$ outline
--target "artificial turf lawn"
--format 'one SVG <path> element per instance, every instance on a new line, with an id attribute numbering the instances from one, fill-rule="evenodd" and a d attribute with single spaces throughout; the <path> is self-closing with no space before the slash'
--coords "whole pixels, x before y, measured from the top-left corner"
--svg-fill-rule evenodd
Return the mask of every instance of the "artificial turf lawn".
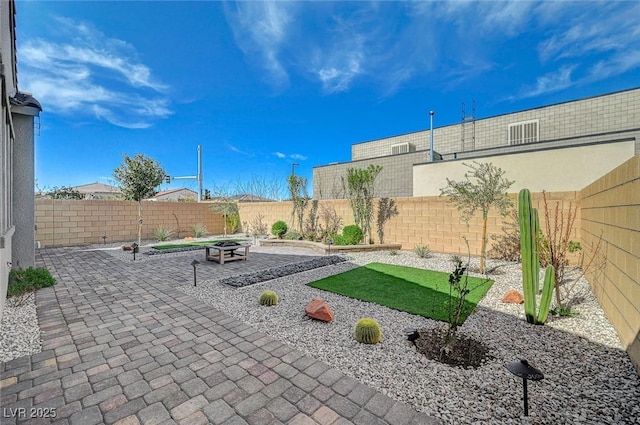
<path id="1" fill-rule="evenodd" d="M 178 244 L 174 244 L 158 245 L 152 246 L 153 249 L 162 250 L 178 248 L 201 246 L 211 245 L 216 242 L 219 242 L 219 240 L 210 240 L 208 241 L 202 241 L 183 243 Z M 229 241 L 238 242 L 238 240 L 224 240 Z"/>
<path id="2" fill-rule="evenodd" d="M 309 286 L 361 300 L 375 303 L 399 310 L 437 320 L 448 322 L 447 302 L 449 301 L 449 273 L 378 263 L 372 263 L 340 274 L 309 283 Z M 466 296 L 461 324 L 466 319 L 493 284 L 493 280 L 469 277 L 468 286 L 470 293 Z"/>

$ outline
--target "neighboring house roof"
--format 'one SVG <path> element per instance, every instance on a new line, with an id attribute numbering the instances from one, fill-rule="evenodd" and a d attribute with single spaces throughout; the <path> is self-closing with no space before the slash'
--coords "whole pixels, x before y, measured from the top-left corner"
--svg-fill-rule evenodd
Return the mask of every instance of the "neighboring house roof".
<path id="1" fill-rule="evenodd" d="M 193 199 L 197 199 L 198 193 L 190 189 L 186 188 L 179 188 L 177 189 L 171 189 L 158 192 L 156 195 L 150 198 L 152 200 L 162 201 L 173 200 L 187 199 L 188 198 Z"/>
<path id="2" fill-rule="evenodd" d="M 82 194 L 101 193 L 107 193 L 118 194 L 121 192 L 119 187 L 108 185 L 103 183 L 96 182 L 92 183 L 71 187 Z"/>

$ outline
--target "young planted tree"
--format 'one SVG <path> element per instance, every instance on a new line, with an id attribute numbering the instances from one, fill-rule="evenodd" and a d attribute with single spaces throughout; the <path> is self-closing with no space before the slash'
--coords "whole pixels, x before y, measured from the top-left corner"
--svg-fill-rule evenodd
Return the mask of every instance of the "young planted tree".
<path id="1" fill-rule="evenodd" d="M 123 162 L 114 171 L 114 178 L 120 185 L 122 194 L 125 200 L 132 200 L 138 202 L 138 245 L 141 245 L 142 223 L 142 200 L 151 197 L 157 193 L 156 189 L 162 182 L 165 176 L 165 171 L 157 161 L 142 154 L 135 154 L 133 158 L 125 154 L 123 157 Z"/>
<path id="2" fill-rule="evenodd" d="M 303 177 L 291 174 L 287 179 L 290 196 L 293 204 L 292 217 L 292 227 L 295 227 L 295 222 L 297 218 L 300 235 L 304 233 L 303 225 L 304 213 L 309 202 L 309 198 L 307 190 L 307 179 Z"/>
<path id="3" fill-rule="evenodd" d="M 489 210 L 494 206 L 504 218 L 512 204 L 506 192 L 513 182 L 503 177 L 506 172 L 490 163 L 479 163 L 474 161 L 473 164 L 462 164 L 471 169 L 464 174 L 465 180 L 461 181 L 453 181 L 447 178 L 447 187 L 440 189 L 442 195 L 448 195 L 450 202 L 454 203 L 462 214 L 462 219 L 467 222 L 472 218 L 479 209 L 482 213 L 482 233 L 480 267 L 480 273 L 485 273 L 485 268 L 487 237 L 487 222 Z"/>
<path id="4" fill-rule="evenodd" d="M 348 168 L 346 177 L 342 177 L 343 186 L 349 200 L 354 216 L 355 224 L 362 229 L 365 238 L 372 240 L 371 223 L 373 216 L 373 200 L 375 196 L 375 180 L 383 168 L 378 165 L 371 164 L 366 168 L 362 169 L 358 168 Z"/>
<path id="5" fill-rule="evenodd" d="M 224 224 L 224 234 L 226 237 L 228 233 L 234 233 L 237 229 L 237 225 L 235 229 L 233 224 L 239 222 L 239 208 L 237 202 L 238 197 L 235 191 L 228 186 L 224 186 L 214 185 L 213 188 L 210 209 L 215 213 L 223 216 Z"/>

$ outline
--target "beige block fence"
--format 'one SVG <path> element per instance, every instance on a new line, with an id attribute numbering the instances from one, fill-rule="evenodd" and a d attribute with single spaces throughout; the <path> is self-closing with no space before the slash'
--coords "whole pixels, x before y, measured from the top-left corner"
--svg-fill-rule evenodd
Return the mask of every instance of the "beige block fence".
<path id="1" fill-rule="evenodd" d="M 571 207 L 579 206 L 571 239 L 580 242 L 588 254 L 601 234 L 607 262 L 605 269 L 587 276 L 608 318 L 616 329 L 636 368 L 640 371 L 640 156 L 636 156 L 579 192 L 552 192 L 546 194 L 552 212 L 557 203 L 566 215 Z M 108 242 L 130 243 L 136 240 L 137 202 L 113 201 L 36 200 L 36 238 L 43 247 L 82 245 L 100 243 L 106 234 Z M 388 221 L 385 228 L 385 243 L 400 243 L 403 249 L 412 249 L 417 245 L 427 245 L 436 252 L 466 255 L 467 250 L 462 236 L 468 238 L 471 255 L 480 255 L 482 219 L 479 213 L 467 223 L 463 222 L 457 209 L 443 197 L 407 197 L 395 199 L 399 214 Z M 179 230 L 179 237 L 192 236 L 190 226 L 203 223 L 212 234 L 221 234 L 224 228 L 223 217 L 210 211 L 208 203 L 143 202 L 144 239 L 154 239 L 154 228 L 162 226 Z M 239 203 L 240 219 L 245 231 L 250 223 L 260 215 L 269 230 L 275 221 L 291 222 L 292 202 Z M 322 200 L 318 204 L 333 208 L 342 219 L 342 226 L 354 223 L 348 200 Z M 490 211 L 488 218 L 488 234 L 501 235 L 504 219 L 497 211 Z M 533 199 L 540 212 L 541 226 L 545 224 L 541 193 L 534 193 Z"/>
<path id="2" fill-rule="evenodd" d="M 119 242 L 131 243 L 137 240 L 138 203 L 130 201 L 91 200 L 60 200 L 38 199 L 36 203 L 36 239 L 42 247 L 83 245 L 101 243 L 105 235 L 107 243 Z M 150 202 L 143 202 L 142 210 L 143 222 L 142 239 L 155 239 L 155 229 L 161 226 L 173 229 L 175 237 L 194 236 L 190 226 L 204 224 L 209 232 L 218 234 L 223 232 L 223 217 L 212 212 L 207 204 L 172 202 Z"/>

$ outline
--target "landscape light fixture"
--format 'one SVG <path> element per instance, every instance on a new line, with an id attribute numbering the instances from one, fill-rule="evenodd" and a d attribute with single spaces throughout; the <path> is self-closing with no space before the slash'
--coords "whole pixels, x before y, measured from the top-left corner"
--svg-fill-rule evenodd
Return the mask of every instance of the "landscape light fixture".
<path id="1" fill-rule="evenodd" d="M 408 327 L 404 329 L 405 336 L 406 335 L 407 336 L 407 340 L 412 342 L 415 346 L 415 341 L 419 338 L 419 334 L 416 328 Z"/>
<path id="2" fill-rule="evenodd" d="M 529 364 L 527 360 L 521 358 L 521 360 L 512 362 L 505 365 L 506 368 L 513 374 L 523 379 L 523 393 L 524 411 L 524 415 L 528 417 L 528 401 L 527 380 L 538 381 L 544 379 L 542 372 Z"/>
<path id="3" fill-rule="evenodd" d="M 136 254 L 138 250 L 138 244 L 134 242 L 131 246 L 133 255 L 133 261 L 137 260 L 136 259 Z"/>
<path id="4" fill-rule="evenodd" d="M 196 267 L 199 263 L 200 265 L 199 261 L 198 261 L 194 259 L 191 263 L 191 265 L 193 268 L 194 277 L 193 275 L 194 283 L 194 287 L 198 286 L 197 285 L 196 280 Z"/>
<path id="5" fill-rule="evenodd" d="M 104 244 L 106 245 L 106 241 L 107 237 L 105 234 L 103 237 L 102 235 L 103 243 Z"/>
<path id="6" fill-rule="evenodd" d="M 334 240 L 333 239 L 329 239 L 327 240 L 328 250 L 328 255 L 331 255 L 331 246 L 334 242 Z"/>

